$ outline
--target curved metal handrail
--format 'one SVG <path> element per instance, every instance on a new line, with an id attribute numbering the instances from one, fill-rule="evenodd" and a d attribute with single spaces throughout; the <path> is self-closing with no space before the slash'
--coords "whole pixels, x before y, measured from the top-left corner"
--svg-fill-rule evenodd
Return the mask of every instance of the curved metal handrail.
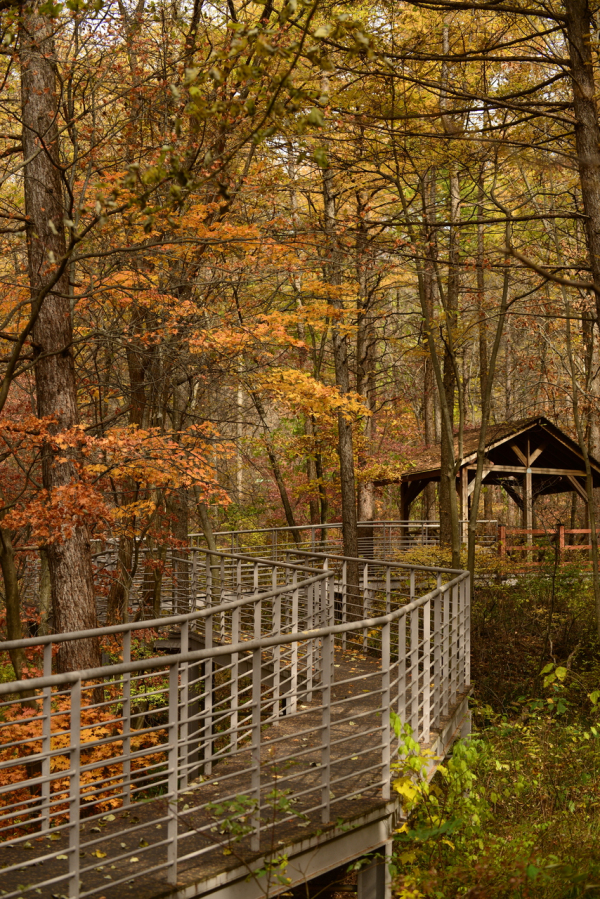
<path id="1" fill-rule="evenodd" d="M 15 862 L 2 870 L 6 898 L 33 895 L 40 889 L 61 883 L 72 898 L 103 893 L 109 898 L 131 874 L 130 855 L 147 859 L 146 869 L 174 884 L 180 862 L 193 862 L 200 873 L 213 868 L 229 837 L 217 835 L 241 817 L 245 822 L 238 849 L 250 860 L 274 841 L 270 834 L 275 825 L 300 840 L 306 833 L 301 814 L 318 835 L 326 823 L 346 814 L 348 801 L 366 812 L 390 801 L 394 758 L 399 744 L 392 713 L 408 725 L 421 743 L 432 744 L 464 697 L 469 683 L 469 573 L 376 559 L 356 559 L 291 549 L 310 564 L 191 547 L 190 566 L 203 556 L 205 563 L 189 594 L 192 611 L 95 629 L 1 643 L 0 650 L 40 648 L 44 657 L 44 675 L 0 686 L 0 762 L 4 783 L 0 788 L 0 839 L 13 846 Z M 52 675 L 52 645 L 93 636 L 116 638 L 124 659 L 98 668 Z M 131 647 L 134 632 L 166 629 L 177 634 L 172 654 L 133 659 Z M 116 816 L 112 844 L 86 825 L 103 819 L 114 804 L 127 811 L 135 808 L 137 821 Z M 35 848 L 52 831 L 68 838 L 68 849 L 41 846 L 17 857 L 27 843 Z M 101 845 L 115 874 L 109 884 L 91 857 Z M 362 565 L 361 587 L 347 582 L 346 571 L 349 561 Z M 24 690 L 37 708 L 18 716 Z M 49 876 L 38 863 L 42 857 L 56 866 Z M 274 797 L 286 796 L 276 813 L 269 809 Z M 88 809 L 85 828 L 79 814 Z M 32 882 L 23 886 L 23 871 Z M 287 582 L 276 584 L 283 571 Z"/>

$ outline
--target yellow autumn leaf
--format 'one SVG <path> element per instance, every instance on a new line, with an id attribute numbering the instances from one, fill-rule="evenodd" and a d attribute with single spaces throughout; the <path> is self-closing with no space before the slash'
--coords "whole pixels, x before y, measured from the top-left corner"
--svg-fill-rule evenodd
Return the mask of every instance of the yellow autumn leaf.
<path id="1" fill-rule="evenodd" d="M 412 780 L 408 778 L 402 778 L 394 781 L 394 788 L 398 794 L 405 797 L 409 801 L 413 801 L 419 792 L 418 786 L 416 786 Z"/>

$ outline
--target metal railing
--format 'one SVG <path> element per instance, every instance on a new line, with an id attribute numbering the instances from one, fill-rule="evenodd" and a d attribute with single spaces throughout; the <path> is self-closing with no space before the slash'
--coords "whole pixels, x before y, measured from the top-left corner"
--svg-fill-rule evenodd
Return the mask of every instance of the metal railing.
<path id="1" fill-rule="evenodd" d="M 297 547 L 313 552 L 341 552 L 343 547 L 342 540 L 342 526 L 340 522 L 333 523 L 250 529 L 218 531 L 213 534 L 218 549 L 233 552 L 257 552 L 266 553 L 272 558 L 282 557 L 289 548 Z M 395 557 L 418 547 L 439 545 L 440 525 L 438 520 L 389 520 L 363 521 L 358 523 L 358 555 L 379 558 Z M 476 543 L 481 546 L 492 546 L 498 541 L 498 520 L 478 520 Z M 191 546 L 204 546 L 206 541 L 203 533 L 190 534 Z M 466 540 L 468 520 L 460 520 L 461 539 Z"/>
<path id="2" fill-rule="evenodd" d="M 389 799 L 398 742 L 393 716 L 410 725 L 418 741 L 429 745 L 469 683 L 469 574 L 371 559 L 353 560 L 298 551 L 304 561 L 290 562 L 194 548 L 189 564 L 187 612 L 157 619 L 0 644 L 2 652 L 20 647 L 27 655 L 31 676 L 25 681 L 0 684 L 0 828 L 3 899 L 32 895 L 117 896 L 132 879 L 151 896 L 182 877 L 221 871 L 240 859 L 247 865 L 271 847 Z M 106 665 L 88 671 L 52 673 L 59 644 L 94 636 L 103 643 Z M 358 584 L 348 579 L 358 563 Z"/>

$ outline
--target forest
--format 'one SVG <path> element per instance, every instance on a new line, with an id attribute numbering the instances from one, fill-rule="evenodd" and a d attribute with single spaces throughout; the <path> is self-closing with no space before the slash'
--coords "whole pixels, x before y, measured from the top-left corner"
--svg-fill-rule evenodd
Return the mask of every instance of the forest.
<path id="1" fill-rule="evenodd" d="M 168 551 L 186 548 L 193 533 L 215 552 L 221 532 L 339 524 L 344 557 L 358 557 L 360 522 L 402 520 L 400 483 L 431 447 L 440 453 L 438 484 L 429 484 L 411 506 L 412 520 L 439 524 L 438 541 L 413 553 L 415 561 L 471 572 L 474 739 L 463 744 L 441 775 L 405 795 L 410 822 L 400 835 L 394 889 L 399 897 L 600 896 L 600 612 L 599 501 L 593 466 L 600 457 L 600 129 L 596 80 L 600 75 L 600 7 L 586 0 L 26 0 L 0 0 L 0 567 L 0 633 L 5 641 L 96 628 L 101 593 L 104 625 L 128 622 L 130 588 L 141 570 L 156 618 Z M 530 527 L 553 533 L 559 525 L 589 533 L 589 549 L 562 562 L 550 543 L 533 568 L 522 551 L 502 560 L 482 547 L 481 535 L 524 526 L 519 506 L 501 486 L 486 486 L 486 437 L 493 426 L 541 416 L 563 430 L 577 446 L 585 476 L 571 492 L 538 496 Z M 98 669 L 103 662 L 98 640 L 60 643 L 55 670 Z M 465 438 L 474 434 L 476 459 L 468 509 L 456 488 Z M 12 649 L 0 681 L 20 680 L 42 670 L 24 650 Z M 117 559 L 113 580 L 99 579 L 95 558 L 111 546 Z"/>

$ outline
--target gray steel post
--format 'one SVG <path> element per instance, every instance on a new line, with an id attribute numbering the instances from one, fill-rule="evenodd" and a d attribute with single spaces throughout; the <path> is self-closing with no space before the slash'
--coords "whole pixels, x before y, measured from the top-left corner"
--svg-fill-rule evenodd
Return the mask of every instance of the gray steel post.
<path id="1" fill-rule="evenodd" d="M 177 663 L 169 666 L 169 691 L 167 763 L 168 769 L 168 791 L 167 856 L 167 882 L 174 885 L 177 881 L 178 819 L 177 813 L 178 785 L 178 717 L 179 674 Z"/>
<path id="2" fill-rule="evenodd" d="M 260 851 L 261 803 L 261 651 L 258 649 L 253 651 L 252 658 L 252 746 L 251 753 L 252 775 L 252 794 L 255 804 L 252 817 L 253 830 L 251 837 L 251 851 Z"/>
<path id="3" fill-rule="evenodd" d="M 68 859 L 69 875 L 69 899 L 76 899 L 79 895 L 80 843 L 80 758 L 81 736 L 81 680 L 77 679 L 71 687 L 70 704 L 70 738 L 69 761 L 70 765 L 69 780 L 69 823 L 68 827 L 69 841 Z"/>

